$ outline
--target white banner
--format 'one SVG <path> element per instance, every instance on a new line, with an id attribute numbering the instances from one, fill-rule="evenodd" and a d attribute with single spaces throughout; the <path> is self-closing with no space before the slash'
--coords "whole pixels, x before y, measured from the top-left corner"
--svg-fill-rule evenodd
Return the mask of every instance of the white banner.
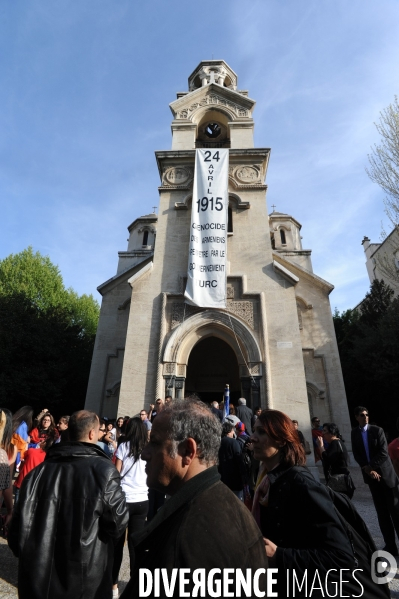
<path id="1" fill-rule="evenodd" d="M 185 294 L 186 302 L 199 307 L 207 307 L 226 308 L 227 225 L 228 221 L 228 173 L 229 149 L 215 149 L 210 150 L 204 149 L 196 150 L 190 233 L 190 239 L 188 265 L 188 276 Z"/>

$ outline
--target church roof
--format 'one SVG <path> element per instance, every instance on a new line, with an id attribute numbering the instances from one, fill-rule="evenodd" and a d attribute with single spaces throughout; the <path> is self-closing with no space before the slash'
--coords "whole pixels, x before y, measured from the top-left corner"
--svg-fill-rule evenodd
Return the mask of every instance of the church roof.
<path id="1" fill-rule="evenodd" d="M 296 226 L 297 224 L 298 229 L 301 230 L 302 226 L 293 216 L 288 214 L 274 211 L 275 212 L 270 213 L 269 216 L 270 219 L 277 218 L 282 218 L 290 219 Z"/>
<path id="2" fill-rule="evenodd" d="M 130 266 L 124 270 L 118 273 L 97 287 L 97 291 L 102 295 L 104 295 L 109 291 L 115 287 L 122 282 L 128 282 L 128 279 L 138 272 L 147 263 L 152 262 L 154 252 L 152 251 L 151 253 L 147 254 L 140 260 L 132 266 Z"/>
<path id="3" fill-rule="evenodd" d="M 273 259 L 293 272 L 296 276 L 300 278 L 302 277 L 311 281 L 318 286 L 326 290 L 329 295 L 334 288 L 334 285 L 325 280 L 304 268 L 296 263 L 290 261 L 276 251 L 273 251 Z"/>

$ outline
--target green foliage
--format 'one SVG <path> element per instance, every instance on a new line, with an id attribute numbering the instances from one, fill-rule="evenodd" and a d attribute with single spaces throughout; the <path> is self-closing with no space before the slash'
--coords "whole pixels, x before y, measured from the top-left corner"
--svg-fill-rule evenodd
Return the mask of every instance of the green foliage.
<path id="1" fill-rule="evenodd" d="M 66 295 L 62 277 L 57 266 L 53 265 L 48 256 L 42 256 L 39 252 L 33 253 L 32 247 L 29 247 L 18 254 L 12 254 L 0 262 L 0 295 L 5 296 L 10 296 L 16 294 L 21 294 L 30 300 L 37 309 L 45 311 L 51 307 L 56 306 L 63 305 L 66 299 Z"/>
<path id="2" fill-rule="evenodd" d="M 381 317 L 385 315 L 391 303 L 394 293 L 392 289 L 381 280 L 374 280 L 369 291 L 366 295 L 364 300 L 362 301 L 360 309 L 361 312 L 360 321 L 365 324 L 376 327 L 380 321 Z"/>
<path id="3" fill-rule="evenodd" d="M 65 289 L 58 267 L 52 264 L 49 258 L 33 252 L 31 247 L 18 254 L 9 256 L 0 262 L 0 404 L 14 411 L 23 405 L 30 404 L 39 412 L 44 406 L 59 415 L 83 408 L 99 314 L 99 306 L 92 296 L 79 295 L 71 289 Z"/>
<path id="4" fill-rule="evenodd" d="M 340 313 L 336 310 L 333 317 L 350 412 L 353 418 L 353 409 L 358 405 L 366 405 L 370 412 L 372 421 L 388 430 L 392 435 L 396 436 L 395 423 L 398 413 L 396 393 L 399 382 L 399 298 L 392 299 L 394 292 L 382 281 L 374 281 L 369 292 L 357 310 L 350 310 Z"/>

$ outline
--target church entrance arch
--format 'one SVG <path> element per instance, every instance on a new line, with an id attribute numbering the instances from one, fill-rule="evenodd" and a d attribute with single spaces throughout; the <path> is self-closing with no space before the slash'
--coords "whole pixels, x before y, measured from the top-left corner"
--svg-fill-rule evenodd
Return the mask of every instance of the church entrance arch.
<path id="1" fill-rule="evenodd" d="M 186 394 L 195 393 L 199 395 L 202 401 L 209 403 L 214 400 L 220 403 L 223 399 L 223 393 L 226 382 L 230 386 L 230 399 L 232 403 L 237 404 L 237 400 L 241 395 L 241 387 L 239 373 L 239 367 L 236 355 L 232 348 L 223 340 L 217 337 L 212 336 L 201 340 L 194 346 L 190 354 L 187 366 L 185 386 L 185 390 Z"/>
<path id="2" fill-rule="evenodd" d="M 234 395 L 245 397 L 251 407 L 258 405 L 266 405 L 266 401 L 262 377 L 264 368 L 259 344 L 250 328 L 234 315 L 222 311 L 207 309 L 190 316 L 184 322 L 174 329 L 167 342 L 163 352 L 163 377 L 165 381 L 166 394 L 176 397 L 183 397 L 189 391 L 194 391 L 193 386 L 197 385 L 197 392 L 201 395 L 218 391 L 219 397 L 213 398 L 219 402 L 226 383 L 234 387 Z M 197 360 L 206 359 L 206 352 L 203 348 L 214 351 L 216 347 L 225 351 L 226 355 L 231 356 L 232 363 L 228 369 L 226 364 L 223 371 L 220 360 L 220 370 L 213 369 L 221 387 L 216 389 L 216 378 L 212 384 L 214 388 L 206 390 L 206 376 L 200 376 L 201 366 L 195 364 Z M 231 382 L 221 378 L 228 374 L 231 378 Z M 202 394 L 198 388 L 202 386 Z M 206 402 L 209 396 L 203 398 Z"/>

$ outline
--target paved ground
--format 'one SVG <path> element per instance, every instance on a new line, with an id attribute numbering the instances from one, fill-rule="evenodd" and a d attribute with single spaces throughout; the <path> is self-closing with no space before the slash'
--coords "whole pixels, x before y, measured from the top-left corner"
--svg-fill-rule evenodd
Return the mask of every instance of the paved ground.
<path id="1" fill-rule="evenodd" d="M 356 485 L 356 489 L 353 501 L 360 514 L 367 523 L 378 548 L 382 548 L 384 544 L 379 528 L 374 507 L 372 503 L 370 494 L 367 487 L 363 482 L 360 472 L 358 468 L 352 468 L 352 475 Z M 0 599 L 16 599 L 18 596 L 16 587 L 17 583 L 17 576 L 18 560 L 13 556 L 4 539 L 0 537 Z M 124 556 L 120 577 L 121 581 L 119 587 L 122 592 L 129 578 L 129 571 L 127 547 L 125 547 Z M 395 578 L 390 584 L 392 599 L 399 599 L 399 568 Z"/>

